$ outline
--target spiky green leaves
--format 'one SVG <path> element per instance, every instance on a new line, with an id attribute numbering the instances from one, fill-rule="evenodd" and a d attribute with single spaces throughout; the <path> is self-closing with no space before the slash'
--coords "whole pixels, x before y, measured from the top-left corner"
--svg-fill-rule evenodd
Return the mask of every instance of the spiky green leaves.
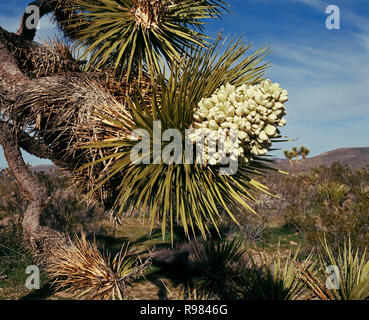
<path id="1" fill-rule="evenodd" d="M 207 38 L 202 32 L 203 19 L 219 16 L 226 3 L 220 0 L 185 0 L 181 1 L 169 0 L 77 0 L 77 4 L 82 11 L 73 27 L 79 29 L 79 45 L 85 47 L 84 58 L 90 57 L 88 67 L 98 68 L 107 66 L 113 68 L 119 75 L 128 74 L 128 79 L 133 71 L 140 73 L 145 69 L 158 71 L 163 57 L 167 62 L 180 61 L 181 56 L 186 48 L 196 45 L 204 45 Z"/>
<path id="2" fill-rule="evenodd" d="M 218 166 L 206 166 L 195 163 L 188 163 L 184 153 L 180 155 L 182 162 L 166 163 L 162 161 L 157 162 L 157 153 L 154 149 L 155 130 L 154 123 L 161 122 L 160 136 L 169 129 L 173 129 L 180 133 L 182 139 L 180 144 L 185 146 L 186 130 L 190 128 L 193 121 L 194 109 L 204 97 L 209 97 L 218 88 L 227 83 L 237 86 L 245 83 L 254 85 L 259 81 L 266 66 L 260 63 L 269 50 L 261 49 L 249 56 L 245 55 L 250 47 L 241 40 L 225 42 L 221 45 L 217 41 L 210 49 L 198 48 L 191 53 L 187 62 L 182 64 L 174 64 L 167 78 L 162 74 L 153 79 L 151 104 L 147 105 L 138 90 L 137 94 L 127 101 L 131 115 L 129 116 L 122 105 L 100 106 L 97 111 L 94 128 L 108 133 L 106 139 L 87 146 L 101 150 L 104 156 L 90 165 L 98 161 L 106 164 L 93 190 L 97 190 L 108 181 L 118 177 L 120 184 L 116 186 L 119 193 L 115 203 L 118 214 L 124 213 L 135 213 L 150 218 L 153 227 L 155 222 L 161 221 L 163 234 L 169 225 L 171 231 L 176 222 L 182 225 L 186 233 L 199 229 L 204 235 L 209 225 L 217 225 L 223 211 L 236 221 L 229 207 L 233 204 L 238 204 L 252 211 L 249 202 L 253 201 L 255 192 L 259 190 L 266 192 L 267 188 L 251 178 L 250 174 L 260 173 L 267 168 L 256 156 L 253 162 L 246 166 L 241 164 L 234 175 L 221 175 Z M 132 147 L 147 137 L 149 142 L 147 151 L 142 150 L 144 161 L 140 164 L 134 164 L 131 157 Z M 129 133 L 136 129 L 144 130 L 139 141 L 132 141 Z M 172 141 L 163 139 L 160 144 L 163 155 L 166 148 Z"/>
<path id="3" fill-rule="evenodd" d="M 306 270 L 306 268 L 301 268 L 302 272 L 302 280 L 309 286 L 316 297 L 321 300 L 369 300 L 369 261 L 367 251 L 359 248 L 354 248 L 350 238 L 344 242 L 343 246 L 339 247 L 338 251 L 333 251 L 325 237 L 321 240 L 322 248 L 318 254 L 318 258 L 319 264 L 312 270 Z"/>

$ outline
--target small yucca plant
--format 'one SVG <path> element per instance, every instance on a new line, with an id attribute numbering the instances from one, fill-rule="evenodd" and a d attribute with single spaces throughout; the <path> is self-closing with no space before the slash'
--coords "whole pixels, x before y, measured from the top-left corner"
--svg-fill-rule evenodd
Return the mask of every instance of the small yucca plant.
<path id="1" fill-rule="evenodd" d="M 322 273 L 320 275 L 313 275 L 305 271 L 303 274 L 303 279 L 310 287 L 315 295 L 322 300 L 365 300 L 369 299 L 369 260 L 367 256 L 366 249 L 361 255 L 359 249 L 354 250 L 350 241 L 344 243 L 343 248 L 339 249 L 337 254 L 334 253 L 325 239 L 322 241 L 323 249 L 319 254 L 319 260 Z M 330 279 L 337 283 L 329 282 L 329 288 L 327 277 L 334 275 L 325 273 L 330 269 L 336 274 Z"/>
<path id="2" fill-rule="evenodd" d="M 306 299 L 309 295 L 309 290 L 301 278 L 297 258 L 299 250 L 292 256 L 291 250 L 283 263 L 282 258 L 279 250 L 271 259 L 265 252 L 259 255 L 260 260 L 257 264 L 254 257 L 250 256 L 252 264 L 252 268 L 246 271 L 244 281 L 243 293 L 245 300 L 291 300 Z M 301 264 L 308 270 L 313 272 L 314 265 L 311 260 L 312 255 L 309 255 Z"/>
<path id="3" fill-rule="evenodd" d="M 228 298 L 237 296 L 238 292 L 238 283 L 241 276 L 241 272 L 240 268 L 243 255 L 245 252 L 242 239 L 233 239 L 232 241 L 222 240 L 212 240 L 204 241 L 201 247 L 196 246 L 195 249 L 194 259 L 202 273 L 201 277 L 196 281 L 196 288 L 203 296 L 210 297 Z"/>
<path id="4" fill-rule="evenodd" d="M 126 299 L 129 294 L 129 288 L 133 280 L 143 274 L 143 271 L 149 262 L 149 260 L 139 266 L 137 257 L 128 256 L 129 244 L 124 244 L 119 252 L 113 260 L 107 255 L 102 254 L 98 249 L 96 242 L 90 242 L 86 240 L 86 236 L 83 234 L 79 239 L 76 235 L 74 241 L 69 240 L 69 245 L 56 248 L 49 260 L 47 265 L 46 270 L 56 290 L 64 290 L 69 293 L 73 294 L 76 298 L 101 299 Z"/>
<path id="5" fill-rule="evenodd" d="M 350 188 L 349 186 L 336 182 L 327 182 L 318 185 L 316 190 L 320 197 L 330 205 L 335 206 L 340 206 L 346 195 L 349 192 Z"/>
<path id="6" fill-rule="evenodd" d="M 183 288 L 181 298 L 180 296 L 179 300 L 210 300 L 211 298 L 214 299 L 209 293 L 202 291 L 196 288 L 192 288 L 188 287 L 187 289 L 184 289 Z"/>

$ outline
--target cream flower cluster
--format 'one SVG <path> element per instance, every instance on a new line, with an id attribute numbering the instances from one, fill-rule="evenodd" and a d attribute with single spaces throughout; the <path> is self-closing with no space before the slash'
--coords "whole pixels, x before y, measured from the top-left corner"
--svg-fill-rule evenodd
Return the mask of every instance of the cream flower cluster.
<path id="1" fill-rule="evenodd" d="M 287 123 L 283 116 L 286 115 L 284 103 L 289 100 L 287 91 L 280 88 L 278 83 L 273 83 L 269 80 L 265 80 L 259 84 L 252 86 L 245 84 L 239 87 L 228 84 L 219 88 L 212 94 L 210 98 L 203 98 L 195 109 L 194 112 L 193 124 L 194 132 L 191 137 L 193 143 L 203 139 L 204 145 L 205 163 L 209 163 L 214 166 L 222 162 L 222 158 L 226 156 L 237 157 L 242 161 L 247 163 L 255 156 L 265 155 L 271 146 L 271 139 L 279 136 L 278 126 L 283 126 Z M 220 152 L 215 152 L 214 143 L 210 144 L 211 139 L 221 143 L 224 147 Z"/>

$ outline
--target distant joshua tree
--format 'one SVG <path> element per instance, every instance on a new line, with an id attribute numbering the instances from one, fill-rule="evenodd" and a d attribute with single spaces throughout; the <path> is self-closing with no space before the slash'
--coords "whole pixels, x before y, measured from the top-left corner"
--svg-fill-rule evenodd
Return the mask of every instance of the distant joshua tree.
<path id="1" fill-rule="evenodd" d="M 297 165 L 301 162 L 300 161 L 299 156 L 302 156 L 302 161 L 306 160 L 307 155 L 311 152 L 310 151 L 307 147 L 301 146 L 299 150 L 297 147 L 293 147 L 291 151 L 287 150 L 284 150 L 284 156 L 288 159 L 291 166 L 293 165 L 293 159 L 294 157 Z"/>
<path id="2" fill-rule="evenodd" d="M 300 149 L 300 153 L 302 156 L 303 160 L 305 160 L 307 156 L 310 152 L 311 151 L 307 148 L 303 146 L 301 146 Z"/>
<path id="3" fill-rule="evenodd" d="M 297 166 L 299 164 L 299 160 L 300 152 L 297 148 L 298 147 L 293 147 L 292 150 L 293 155 L 294 155 Z"/>
<path id="4" fill-rule="evenodd" d="M 284 149 L 284 154 L 287 159 L 288 159 L 291 166 L 293 165 L 293 160 L 292 160 L 294 156 L 294 155 L 291 151 L 285 150 Z"/>

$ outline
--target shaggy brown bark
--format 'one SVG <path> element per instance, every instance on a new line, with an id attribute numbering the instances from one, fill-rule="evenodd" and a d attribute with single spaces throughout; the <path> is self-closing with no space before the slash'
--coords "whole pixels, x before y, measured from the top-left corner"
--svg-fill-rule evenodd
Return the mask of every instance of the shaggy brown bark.
<path id="1" fill-rule="evenodd" d="M 47 190 L 26 165 L 22 156 L 21 147 L 32 154 L 42 158 L 47 158 L 61 165 L 60 157 L 47 143 L 43 143 L 41 138 L 37 140 L 17 127 L 12 120 L 4 115 L 4 111 L 24 90 L 27 86 L 39 88 L 42 81 L 47 87 L 48 79 L 31 79 L 23 72 L 22 68 L 32 75 L 29 65 L 36 61 L 48 60 L 54 53 L 40 45 L 32 42 L 36 30 L 28 30 L 25 26 L 25 22 L 30 14 L 24 13 L 18 32 L 19 36 L 7 32 L 0 27 L 0 108 L 2 120 L 0 122 L 0 140 L 8 166 L 29 203 L 23 217 L 22 225 L 27 247 L 31 250 L 36 261 L 42 264 L 46 261 L 56 243 L 66 243 L 65 237 L 56 231 L 40 225 L 40 217 L 48 201 L 49 197 Z M 29 4 L 39 6 L 41 16 L 52 11 L 58 1 L 39 0 Z M 52 67 L 51 73 L 56 73 L 61 70 Z M 57 81 L 64 83 L 65 79 L 61 78 Z M 47 65 L 45 75 L 50 71 Z M 59 67 L 58 60 L 53 64 Z M 27 57 L 21 55 L 26 51 Z M 27 58 L 33 61 L 27 63 Z M 14 48 L 22 50 L 14 50 Z"/>
<path id="2" fill-rule="evenodd" d="M 29 202 L 26 210 L 24 214 L 22 224 L 25 238 L 27 239 L 27 245 L 38 262 L 42 263 L 52 248 L 56 241 L 60 242 L 65 241 L 63 236 L 56 232 L 40 225 L 40 217 L 49 197 L 47 190 L 33 174 L 26 165 L 23 159 L 20 148 L 21 146 L 26 150 L 38 156 L 47 157 L 52 157 L 53 153 L 26 133 L 21 131 L 6 121 L 0 121 L 0 143 L 3 148 L 5 157 L 9 167 L 19 186 Z M 17 61 L 10 52 L 4 37 L 0 37 L 0 110 L 2 111 L 10 96 L 16 94 L 17 90 L 21 84 L 26 83 L 30 81 L 19 69 Z"/>

